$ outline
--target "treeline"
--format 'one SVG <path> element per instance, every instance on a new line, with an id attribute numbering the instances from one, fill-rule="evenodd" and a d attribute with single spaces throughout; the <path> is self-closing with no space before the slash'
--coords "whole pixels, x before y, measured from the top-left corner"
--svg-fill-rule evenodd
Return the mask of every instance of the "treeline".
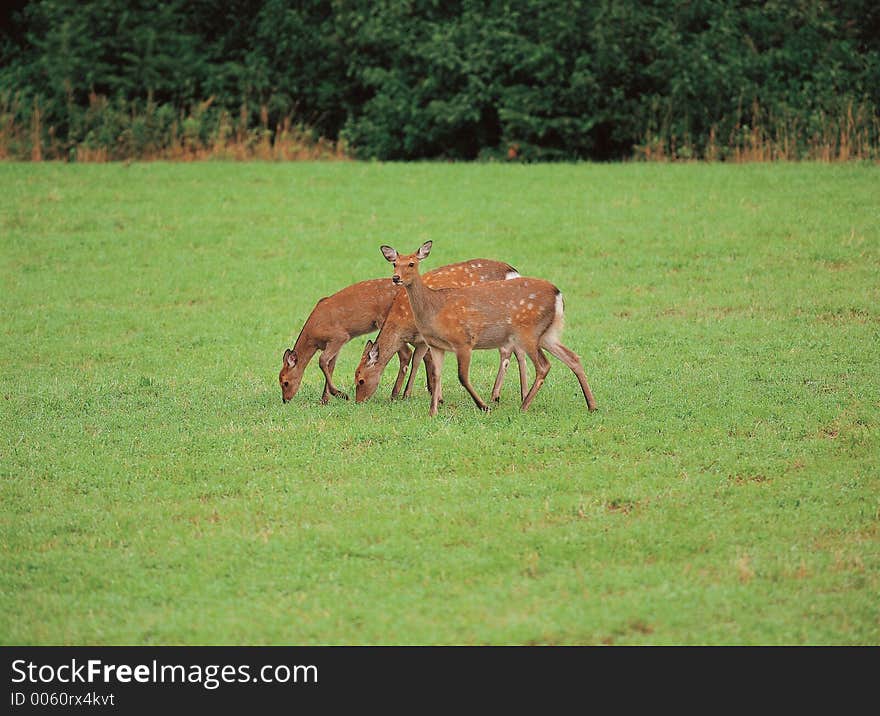
<path id="1" fill-rule="evenodd" d="M 432 0 L 232 0 L 228 2 L 133 0 L 35 0 L 6 5 L 0 48 L 0 157 L 81 160 L 218 156 L 284 158 L 351 156 L 387 159 L 450 158 L 557 159 L 839 159 L 880 157 L 880 7 L 876 0 L 811 0 L 754 2 L 745 0 L 632 0 L 628 2 L 562 0 L 454 1 Z"/>

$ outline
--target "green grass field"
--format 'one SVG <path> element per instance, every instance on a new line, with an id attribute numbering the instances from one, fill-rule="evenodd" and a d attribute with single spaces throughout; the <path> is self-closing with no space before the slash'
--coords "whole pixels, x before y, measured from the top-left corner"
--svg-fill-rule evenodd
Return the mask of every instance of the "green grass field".
<path id="1" fill-rule="evenodd" d="M 0 230 L 3 325 L 0 418 L 0 642 L 18 644 L 879 644 L 880 627 L 880 169 L 869 165 L 680 165 L 232 164 L 37 165 L 0 163 Z M 497 258 L 557 284 L 566 295 L 566 343 L 580 354 L 600 409 L 589 415 L 575 377 L 557 360 L 528 414 L 518 411 L 516 370 L 510 371 L 500 407 L 481 415 L 456 379 L 454 358 L 446 361 L 441 415 L 430 420 L 423 379 L 411 401 L 390 403 L 393 363 L 373 401 L 318 403 L 323 380 L 315 359 L 295 400 L 283 406 L 277 381 L 281 358 L 317 299 L 359 279 L 391 275 L 379 244 L 410 252 L 428 238 L 435 243 L 424 270 L 471 257 Z M 350 391 L 365 336 L 343 348 L 336 371 L 338 385 Z M 485 398 L 490 392 L 498 357 L 495 351 L 476 354 L 471 379 Z"/>

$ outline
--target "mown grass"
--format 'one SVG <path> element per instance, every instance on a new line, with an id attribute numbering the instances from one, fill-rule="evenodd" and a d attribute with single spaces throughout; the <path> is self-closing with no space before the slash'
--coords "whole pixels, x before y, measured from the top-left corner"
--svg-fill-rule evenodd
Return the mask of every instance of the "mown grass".
<path id="1" fill-rule="evenodd" d="M 203 163 L 199 164 L 66 165 L 0 164 L 2 315 L 0 466 L 0 642 L 45 644 L 426 644 L 877 644 L 880 553 L 880 172 L 871 165 L 444 165 Z M 588 415 L 575 378 L 558 360 L 528 414 L 518 412 L 515 370 L 509 374 L 502 404 L 489 415 L 478 414 L 446 361 L 445 405 L 432 421 L 423 387 L 411 401 L 389 403 L 391 369 L 372 402 L 318 404 L 322 381 L 315 361 L 294 401 L 283 406 L 276 382 L 281 356 L 317 299 L 357 280 L 390 274 L 378 244 L 411 251 L 427 238 L 435 241 L 429 267 L 477 256 L 508 260 L 524 274 L 549 278 L 566 293 L 566 343 L 581 355 L 600 409 Z M 497 352 L 476 356 L 471 377 L 485 397 L 490 392 Z M 338 383 L 349 388 L 364 338 L 345 347 L 337 364 Z"/>

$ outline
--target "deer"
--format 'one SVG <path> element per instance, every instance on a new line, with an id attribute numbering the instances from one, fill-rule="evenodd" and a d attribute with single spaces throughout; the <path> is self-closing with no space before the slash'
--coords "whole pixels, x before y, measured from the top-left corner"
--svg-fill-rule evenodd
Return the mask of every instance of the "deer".
<path id="1" fill-rule="evenodd" d="M 560 343 L 564 322 L 564 301 L 561 291 L 547 280 L 523 277 L 477 284 L 467 287 L 439 289 L 427 286 L 419 273 L 420 262 L 427 258 L 433 243 L 427 240 L 414 254 L 402 255 L 388 245 L 381 246 L 382 255 L 394 266 L 392 282 L 405 288 L 419 332 L 432 354 L 433 381 L 429 415 L 436 416 L 438 409 L 443 361 L 446 351 L 454 352 L 457 360 L 459 381 L 481 411 L 488 412 L 489 408 L 470 383 L 469 372 L 472 351 L 478 349 L 507 348 L 525 353 L 533 363 L 536 373 L 535 380 L 522 402 L 521 411 L 527 411 L 550 370 L 550 362 L 541 349 L 545 349 L 569 367 L 578 379 L 589 411 L 595 411 L 597 406 L 578 355 Z"/>
<path id="2" fill-rule="evenodd" d="M 331 395 L 346 400 L 350 397 L 335 386 L 332 379 L 338 353 L 345 344 L 354 338 L 381 328 L 396 295 L 402 290 L 387 279 L 372 279 L 351 285 L 330 296 L 319 300 L 305 322 L 293 348 L 288 348 L 284 351 L 279 379 L 284 404 L 289 402 L 298 392 L 305 369 L 315 354 L 320 350 L 319 366 L 326 379 L 320 403 L 327 404 Z M 404 345 L 397 350 L 400 366 L 391 396 L 396 397 L 401 388 L 412 354 L 408 346 Z"/>
<path id="3" fill-rule="evenodd" d="M 392 356 L 408 344 L 412 344 L 414 351 L 413 366 L 403 396 L 408 399 L 412 393 L 412 382 L 420 363 L 424 358 L 428 377 L 428 390 L 432 390 L 432 370 L 427 345 L 422 341 L 415 323 L 407 294 L 403 288 L 399 288 L 383 325 L 376 339 L 367 342 L 355 372 L 355 397 L 357 404 L 366 401 L 375 393 L 384 370 Z M 441 267 L 426 273 L 423 277 L 425 284 L 433 288 L 443 288 L 467 286 L 481 282 L 517 278 L 520 274 L 510 264 L 486 259 L 472 260 Z M 511 351 L 505 347 L 500 350 L 500 363 L 491 398 L 495 403 L 500 400 L 501 388 L 510 360 Z M 524 354 L 516 353 L 520 376 L 521 399 L 525 398 L 528 383 Z"/>

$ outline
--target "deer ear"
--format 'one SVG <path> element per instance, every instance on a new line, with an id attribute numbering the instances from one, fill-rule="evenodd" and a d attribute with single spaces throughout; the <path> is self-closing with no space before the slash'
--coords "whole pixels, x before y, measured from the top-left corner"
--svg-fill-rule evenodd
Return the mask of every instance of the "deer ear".
<path id="1" fill-rule="evenodd" d="M 373 341 L 372 340 L 368 340 L 365 345 L 365 347 L 362 353 L 362 357 L 367 357 L 373 345 Z"/>
<path id="2" fill-rule="evenodd" d="M 388 262 L 393 262 L 397 259 L 398 255 L 397 251 L 393 248 L 386 245 L 381 245 L 380 249 Z"/>
<path id="3" fill-rule="evenodd" d="M 368 361 L 367 365 L 371 366 L 377 363 L 378 357 L 378 345 L 373 344 L 370 348 L 368 355 Z"/>
<path id="4" fill-rule="evenodd" d="M 427 241 L 418 250 L 416 255 L 419 260 L 423 260 L 428 257 L 429 254 L 432 247 L 432 241 Z"/>
<path id="5" fill-rule="evenodd" d="M 291 368 L 295 366 L 297 361 L 297 356 L 295 351 L 289 349 L 285 351 L 284 361 Z"/>

